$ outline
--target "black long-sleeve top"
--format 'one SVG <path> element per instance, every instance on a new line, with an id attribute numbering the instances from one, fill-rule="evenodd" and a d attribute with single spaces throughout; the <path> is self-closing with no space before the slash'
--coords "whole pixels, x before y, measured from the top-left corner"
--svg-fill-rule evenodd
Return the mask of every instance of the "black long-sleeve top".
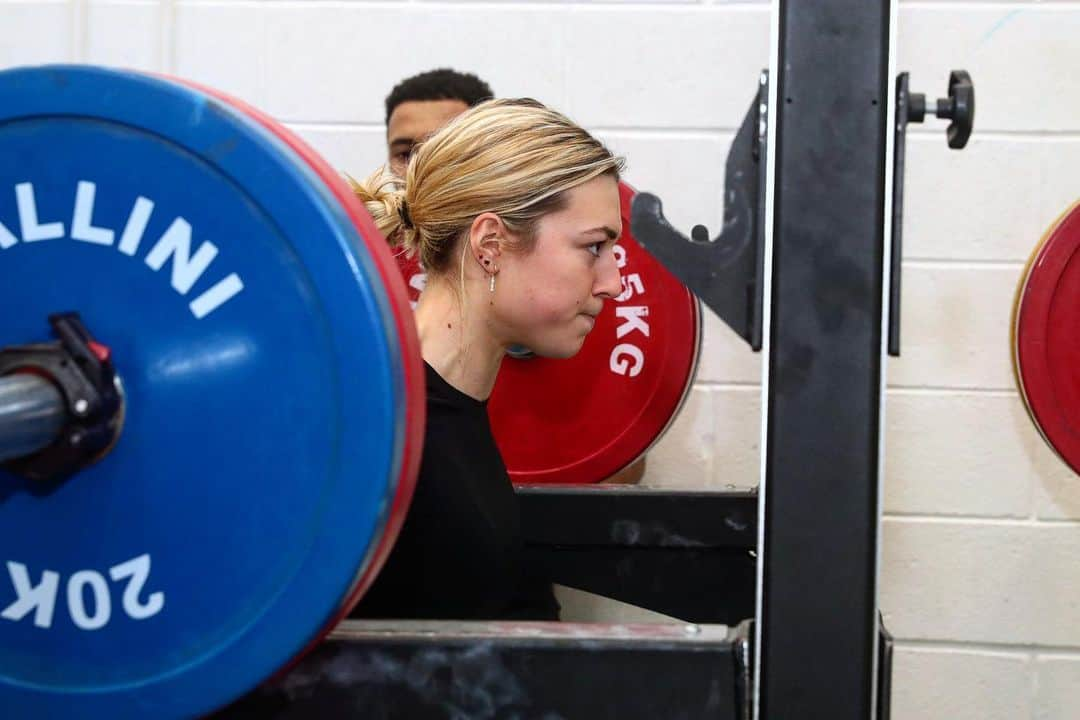
<path id="1" fill-rule="evenodd" d="M 427 386 L 427 420 L 423 453 L 415 493 L 399 537 L 378 579 L 350 615 L 356 617 L 467 619 L 520 619 L 557 620 L 559 608 L 549 583 L 525 563 L 518 501 L 492 434 L 486 405 L 449 385 L 435 370 L 425 363 Z"/>

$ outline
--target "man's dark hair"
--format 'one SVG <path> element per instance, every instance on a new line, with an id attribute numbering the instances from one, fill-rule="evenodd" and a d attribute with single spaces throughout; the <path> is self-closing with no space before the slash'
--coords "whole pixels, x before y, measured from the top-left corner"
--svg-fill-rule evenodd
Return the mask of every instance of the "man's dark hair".
<path id="1" fill-rule="evenodd" d="M 445 67 L 429 71 L 407 78 L 396 85 L 387 97 L 385 103 L 387 125 L 394 109 L 404 101 L 459 100 L 471 107 L 494 97 L 491 87 L 475 75 L 467 73 L 461 73 Z"/>

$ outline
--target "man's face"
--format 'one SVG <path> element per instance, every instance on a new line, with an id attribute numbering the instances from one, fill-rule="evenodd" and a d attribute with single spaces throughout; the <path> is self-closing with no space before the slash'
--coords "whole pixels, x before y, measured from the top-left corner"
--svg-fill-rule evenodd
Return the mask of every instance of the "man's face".
<path id="1" fill-rule="evenodd" d="M 462 100 L 450 99 L 448 100 L 410 101 L 403 102 L 395 108 L 390 117 L 387 128 L 388 160 L 393 173 L 403 177 L 411 154 L 415 145 L 421 142 L 452 119 L 469 108 Z"/>

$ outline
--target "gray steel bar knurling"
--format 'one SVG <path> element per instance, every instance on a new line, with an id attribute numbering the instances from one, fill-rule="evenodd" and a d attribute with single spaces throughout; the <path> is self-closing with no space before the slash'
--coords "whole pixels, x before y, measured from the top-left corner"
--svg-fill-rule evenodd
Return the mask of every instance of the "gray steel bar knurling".
<path id="1" fill-rule="evenodd" d="M 52 444 L 67 420 L 67 411 L 61 393 L 52 383 L 36 375 L 25 373 L 14 373 L 0 378 L 0 463 L 31 454 Z"/>

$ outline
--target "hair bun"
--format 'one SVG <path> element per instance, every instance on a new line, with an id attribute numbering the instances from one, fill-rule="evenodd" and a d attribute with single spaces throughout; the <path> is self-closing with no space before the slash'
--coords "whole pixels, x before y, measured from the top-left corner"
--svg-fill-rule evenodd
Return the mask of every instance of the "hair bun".
<path id="1" fill-rule="evenodd" d="M 405 193 L 403 181 L 383 167 L 361 182 L 346 174 L 347 180 L 354 193 L 364 204 L 368 212 L 391 246 L 408 245 L 408 237 L 415 228 L 405 200 Z"/>

